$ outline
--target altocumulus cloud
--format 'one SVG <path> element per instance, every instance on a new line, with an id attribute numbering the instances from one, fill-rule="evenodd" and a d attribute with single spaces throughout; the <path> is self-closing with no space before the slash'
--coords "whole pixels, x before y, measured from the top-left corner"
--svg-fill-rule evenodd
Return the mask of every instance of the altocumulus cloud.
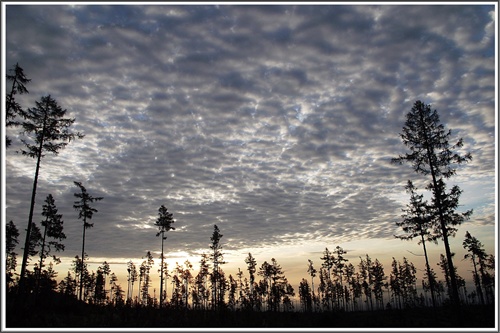
<path id="1" fill-rule="evenodd" d="M 169 250 L 194 252 L 207 248 L 214 223 L 220 227 L 229 250 L 312 241 L 328 242 L 392 237 L 404 203 L 404 183 L 415 176 L 409 167 L 391 166 L 390 159 L 405 151 L 399 137 L 407 113 L 417 98 L 433 105 L 456 138 L 464 136 L 466 150 L 472 151 L 474 160 L 459 172 L 454 181 L 464 187 L 464 209 L 475 208 L 475 217 L 469 223 L 494 224 L 495 134 L 495 94 L 494 5 L 210 5 L 87 5 L 83 4 L 37 5 L 5 4 L 5 71 L 18 62 L 32 81 L 28 87 L 30 94 L 18 98 L 24 107 L 31 107 L 42 96 L 50 93 L 75 121 L 73 128 L 86 134 L 85 139 L 70 143 L 57 157 L 48 155 L 43 159 L 38 189 L 35 221 L 41 220 L 41 206 L 47 194 L 52 193 L 65 221 L 67 255 L 77 254 L 81 245 L 81 225 L 73 208 L 74 180 L 81 181 L 91 194 L 102 197 L 86 247 L 92 257 L 137 258 L 156 248 L 154 224 L 159 206 L 163 204 L 175 215 L 177 231 L 169 234 Z M 25 230 L 35 162 L 14 152 L 21 147 L 16 129 L 7 129 L 15 144 L 5 152 L 6 218 Z"/>

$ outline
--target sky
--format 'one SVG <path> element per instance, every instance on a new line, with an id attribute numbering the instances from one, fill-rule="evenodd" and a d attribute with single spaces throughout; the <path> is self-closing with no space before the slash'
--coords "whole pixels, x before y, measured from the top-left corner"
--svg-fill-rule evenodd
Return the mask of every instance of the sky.
<path id="1" fill-rule="evenodd" d="M 208 253 L 214 224 L 220 229 L 227 274 L 247 269 L 244 260 L 250 251 L 259 265 L 275 257 L 294 286 L 307 275 L 308 258 L 319 268 L 323 250 L 341 246 L 355 267 L 366 254 L 381 261 L 388 276 L 392 257 L 401 262 L 405 256 L 423 271 L 422 247 L 417 242 L 395 239 L 402 211 L 409 202 L 404 187 L 409 178 L 423 191 L 429 179 L 416 174 L 409 165 L 393 165 L 391 159 L 408 151 L 400 138 L 406 115 L 418 99 L 437 110 L 444 125 L 452 131 L 452 141 L 464 138 L 463 152 L 470 151 L 474 160 L 458 169 L 457 174 L 447 182 L 461 187 L 460 211 L 473 210 L 472 218 L 461 225 L 451 243 L 460 275 L 470 280 L 472 265 L 462 259 L 466 251 L 461 246 L 466 230 L 481 241 L 489 254 L 497 253 L 496 180 L 497 104 L 496 3 L 452 4 L 369 4 L 299 3 L 253 4 L 249 3 L 145 4 L 62 3 L 57 5 L 2 2 L 2 74 L 18 63 L 31 81 L 27 86 L 29 94 L 16 97 L 24 108 L 33 107 L 42 96 L 51 95 L 75 122 L 71 128 L 86 135 L 83 139 L 73 141 L 56 156 L 47 154 L 42 160 L 37 192 L 34 222 L 42 221 L 41 208 L 46 196 L 51 193 L 64 220 L 65 250 L 60 255 L 64 261 L 55 268 L 62 280 L 76 255 L 81 255 L 83 223 L 72 206 L 78 189 L 72 182 L 80 181 L 91 195 L 104 198 L 94 204 L 93 228 L 86 230 L 85 250 L 93 270 L 106 259 L 122 286 L 126 286 L 126 263 L 131 260 L 139 266 L 148 250 L 158 259 L 161 247 L 155 224 L 161 204 L 174 215 L 176 229 L 168 232 L 164 250 L 171 268 L 189 259 L 197 267 L 203 253 Z M 36 160 L 17 153 L 22 147 L 18 127 L 5 129 L 14 144 L 3 152 L 3 221 L 13 221 L 21 232 L 17 251 L 21 262 Z M 428 245 L 431 265 L 442 279 L 437 263 L 445 248 L 441 243 Z"/>

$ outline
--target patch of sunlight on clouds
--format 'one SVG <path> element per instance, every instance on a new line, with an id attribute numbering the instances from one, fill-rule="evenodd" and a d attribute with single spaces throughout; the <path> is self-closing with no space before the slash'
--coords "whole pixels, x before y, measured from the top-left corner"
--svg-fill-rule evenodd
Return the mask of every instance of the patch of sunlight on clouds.
<path id="1" fill-rule="evenodd" d="M 143 223 L 128 223 L 124 224 L 116 223 L 115 226 L 120 229 L 125 229 L 127 230 L 131 228 L 134 229 L 139 229 L 141 230 L 157 228 L 153 225 L 149 225 L 151 224 L 145 222 Z"/>
<path id="2" fill-rule="evenodd" d="M 174 265 L 177 261 L 179 264 L 184 263 L 188 259 L 191 263 L 195 263 L 200 260 L 198 259 L 191 254 L 185 251 L 177 251 L 171 252 L 164 246 L 164 255 L 166 259 L 167 263 Z M 160 261 L 160 257 L 161 251 L 159 250 L 157 251 L 152 251 L 154 258 L 155 262 L 159 265 Z M 159 240 L 158 243 L 160 242 Z"/>
<path id="3" fill-rule="evenodd" d="M 392 191 L 385 194 L 389 200 L 391 200 L 401 204 L 401 207 L 405 207 L 409 202 L 409 196 L 406 192 L 402 186 L 401 188 L 403 189 L 399 191 Z"/>
<path id="4" fill-rule="evenodd" d="M 196 190 L 188 190 L 184 189 L 182 193 L 176 193 L 168 194 L 166 197 L 167 200 L 176 200 L 181 201 L 186 200 L 190 201 L 194 204 L 199 205 L 205 205 L 217 202 L 235 203 L 239 203 L 236 193 L 224 193 L 219 190 L 217 190 L 206 188 L 201 188 Z"/>
<path id="5" fill-rule="evenodd" d="M 7 165 L 7 169 L 12 170 L 11 172 L 14 173 L 18 177 L 25 177 L 32 178 L 34 174 L 36 164 L 32 160 L 25 157 L 17 156 L 9 156 L 9 159 L 6 159 L 5 161 Z"/>

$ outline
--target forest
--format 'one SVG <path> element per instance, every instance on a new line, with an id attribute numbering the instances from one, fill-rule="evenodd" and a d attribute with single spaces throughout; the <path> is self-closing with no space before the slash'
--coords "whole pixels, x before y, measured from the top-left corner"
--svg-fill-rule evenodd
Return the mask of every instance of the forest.
<path id="1" fill-rule="evenodd" d="M 42 97 L 34 107 L 25 109 L 16 100 L 16 95 L 28 93 L 27 85 L 31 81 L 17 63 L 7 74 L 6 127 L 19 127 L 24 149 L 20 153 L 35 160 L 33 184 L 24 244 L 19 244 L 19 221 L 5 223 L 5 255 L 6 327 L 16 327 L 263 327 L 495 327 L 495 256 L 484 251 L 484 245 L 467 231 L 462 243 L 467 252 L 464 259 L 470 262 L 472 277 L 458 276 L 448 239 L 456 233 L 456 227 L 471 217 L 473 211 L 457 212 L 462 191 L 457 185 L 447 189 L 447 180 L 456 174 L 456 165 L 464 164 L 473 159 L 469 153 L 461 155 L 457 151 L 462 145 L 462 138 L 454 145 L 450 145 L 450 134 L 440 122 L 438 112 L 422 102 L 416 101 L 400 134 L 403 143 L 411 152 L 392 159 L 395 164 L 411 164 L 416 174 L 428 177 L 431 200 L 425 200 L 411 180 L 407 182 L 406 190 L 410 198 L 397 225 L 401 232 L 397 237 L 403 240 L 416 240 L 422 245 L 426 265 L 418 268 L 407 258 L 393 259 L 390 268 L 384 267 L 377 258 L 372 258 L 367 254 L 355 262 L 348 261 L 343 247 L 325 247 L 321 257 L 309 259 L 297 291 L 289 282 L 283 269 L 276 258 L 261 263 L 250 253 L 242 260 L 247 266 L 234 275 L 224 273 L 224 231 L 214 224 L 212 235 L 207 235 L 208 248 L 199 261 L 199 270 L 189 260 L 170 268 L 165 261 L 164 241 L 168 232 L 175 229 L 173 214 L 163 204 L 159 208 L 155 225 L 161 245 L 161 256 L 156 258 L 148 250 L 140 264 L 128 261 L 126 284 L 118 282 L 117 275 L 105 260 L 96 271 L 90 271 L 87 262 L 90 258 L 85 250 L 86 230 L 93 228 L 92 217 L 98 213 L 94 203 L 107 198 L 92 196 L 82 182 L 74 181 L 74 208 L 82 225 L 82 251 L 74 257 L 71 270 L 60 275 L 56 267 L 65 248 L 64 220 L 51 193 L 44 198 L 42 212 L 35 212 L 36 191 L 42 160 L 49 153 L 56 154 L 73 140 L 84 139 L 84 134 L 70 131 L 75 118 L 65 118 L 66 112 L 51 95 Z M 439 280 L 427 257 L 426 244 L 439 241 L 444 243 L 444 252 L 436 264 L 444 279 Z M 159 274 L 160 286 L 151 286 L 153 274 Z M 18 273 L 18 250 L 22 250 L 22 262 Z M 417 268 L 425 271 L 423 278 L 417 280 Z M 469 290 L 466 282 L 471 279 L 474 290 Z M 13 139 L 6 137 L 7 150 Z M 159 269 L 154 264 L 154 259 L 160 260 Z"/>

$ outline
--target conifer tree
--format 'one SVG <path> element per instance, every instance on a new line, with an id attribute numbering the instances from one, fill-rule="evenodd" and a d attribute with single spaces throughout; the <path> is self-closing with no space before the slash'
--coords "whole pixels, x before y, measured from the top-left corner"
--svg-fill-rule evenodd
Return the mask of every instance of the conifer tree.
<path id="1" fill-rule="evenodd" d="M 10 287 L 10 284 L 13 280 L 14 273 L 12 273 L 16 270 L 17 262 L 17 254 L 15 251 L 16 246 L 19 242 L 18 243 L 19 232 L 12 219 L 6 226 L 6 245 L 5 249 L 6 257 L 6 282 L 8 287 Z"/>
<path id="2" fill-rule="evenodd" d="M 378 309 L 383 309 L 383 289 L 385 285 L 384 281 L 388 278 L 385 275 L 383 266 L 377 258 L 370 268 L 371 274 L 373 278 L 373 289 L 372 289 L 377 305 Z"/>
<path id="3" fill-rule="evenodd" d="M 30 237 L 28 247 L 28 252 L 27 265 L 30 261 L 35 256 L 39 255 L 39 249 L 41 245 L 42 239 L 42 235 L 40 229 L 36 223 L 32 223 L 31 228 Z M 26 272 L 27 276 L 27 280 L 30 280 L 29 283 L 23 284 L 22 288 L 23 291 L 32 292 L 36 287 L 36 280 L 40 275 L 40 269 L 36 263 L 34 266 L 34 271 L 32 272 L 27 269 Z"/>
<path id="4" fill-rule="evenodd" d="M 151 284 L 150 270 L 154 263 L 153 254 L 149 251 L 147 251 L 145 258 L 146 260 L 142 263 L 140 268 L 141 272 L 142 280 L 142 285 L 141 289 L 142 295 L 142 302 L 146 304 L 147 305 L 149 305 L 149 301 L 150 297 L 149 292 L 149 288 Z"/>
<path id="5" fill-rule="evenodd" d="M 159 230 L 156 235 L 157 237 L 161 235 L 161 251 L 160 286 L 160 300 L 159 305 L 161 309 L 163 302 L 163 285 L 164 285 L 163 281 L 164 275 L 163 271 L 164 267 L 164 240 L 166 240 L 165 232 L 167 232 L 170 230 L 174 230 L 176 229 L 170 225 L 174 223 L 173 214 L 168 212 L 167 208 L 163 205 L 160 206 L 158 214 L 158 218 L 155 223 Z"/>
<path id="6" fill-rule="evenodd" d="M 6 76 L 7 81 L 11 81 L 10 91 L 6 97 L 6 127 L 17 126 L 21 125 L 16 119 L 17 116 L 22 116 L 24 111 L 19 103 L 15 99 L 15 95 L 20 94 L 25 94 L 29 93 L 26 87 L 26 85 L 32 80 L 27 78 L 24 72 L 23 68 L 20 67 L 17 62 L 13 69 L 9 69 L 10 74 Z M 9 137 L 6 137 L 6 145 L 8 148 L 11 144 L 11 141 Z"/>
<path id="7" fill-rule="evenodd" d="M 343 256 L 348 253 L 340 246 L 336 246 L 336 247 L 332 254 L 333 254 L 332 259 L 335 276 L 337 276 L 339 280 L 337 284 L 337 306 L 340 307 L 340 301 L 345 307 L 345 297 L 344 292 L 343 277 L 347 261 L 349 260 Z"/>
<path id="8" fill-rule="evenodd" d="M 255 288 L 255 276 L 257 263 L 255 258 L 253 257 L 251 253 L 247 253 L 249 254 L 245 260 L 246 265 L 247 263 L 247 269 L 249 273 L 250 285 L 250 291 L 253 295 L 253 292 Z"/>
<path id="9" fill-rule="evenodd" d="M 314 299 L 314 278 L 316 275 L 317 271 L 314 267 L 313 265 L 313 261 L 309 259 L 308 260 L 308 268 L 307 272 L 310 274 L 311 278 L 311 289 L 313 297 Z"/>
<path id="10" fill-rule="evenodd" d="M 212 306 L 215 310 L 219 307 L 220 293 L 221 290 L 219 285 L 222 281 L 222 274 L 221 270 L 220 265 L 225 264 L 223 257 L 222 247 L 220 241 L 223 236 L 220 231 L 217 225 L 214 225 L 214 230 L 212 235 L 210 239 L 212 243 L 211 242 L 210 248 L 212 251 L 210 255 L 210 258 L 213 263 L 212 282 Z"/>
<path id="11" fill-rule="evenodd" d="M 22 154 L 37 160 L 32 190 L 27 230 L 20 277 L 20 286 L 22 291 L 28 256 L 28 245 L 32 228 L 37 186 L 41 161 L 47 151 L 56 155 L 72 140 L 84 137 L 80 132 L 72 133 L 69 129 L 76 119 L 72 118 L 64 118 L 67 111 L 59 106 L 55 99 L 49 95 L 41 98 L 41 101 L 37 101 L 35 107 L 22 112 L 22 115 L 25 120 L 22 123 L 23 132 L 27 139 L 21 139 L 26 148 L 21 150 Z"/>
<path id="12" fill-rule="evenodd" d="M 207 285 L 209 274 L 210 267 L 209 262 L 209 255 L 203 252 L 200 264 L 200 268 L 199 272 L 196 277 L 196 285 L 197 295 L 200 301 L 200 305 L 203 309 L 207 308 L 208 299 L 209 295 L 209 289 Z"/>
<path id="13" fill-rule="evenodd" d="M 138 274 L 137 271 L 135 264 L 131 261 L 129 261 L 127 265 L 128 277 L 128 279 L 127 300 L 131 299 L 133 295 L 133 289 L 135 281 L 137 281 Z"/>
<path id="14" fill-rule="evenodd" d="M 105 279 L 103 270 L 100 267 L 97 271 L 95 286 L 94 293 L 94 299 L 97 304 L 102 304 L 106 300 L 105 283 Z"/>
<path id="15" fill-rule="evenodd" d="M 105 296 L 107 295 L 106 288 L 106 280 L 109 275 L 111 272 L 109 264 L 105 260 L 99 268 L 102 272 L 104 280 L 103 281 L 103 287 Z"/>
<path id="16" fill-rule="evenodd" d="M 423 248 L 426 265 L 426 274 L 429 283 L 428 285 L 431 292 L 431 296 L 433 307 L 436 307 L 435 292 L 435 280 L 433 277 L 427 254 L 426 241 L 435 243 L 437 244 L 438 235 L 434 234 L 432 228 L 432 217 L 431 208 L 426 201 L 423 200 L 423 195 L 417 194 L 417 189 L 413 184 L 411 180 L 408 180 L 406 187 L 406 191 L 410 194 L 410 202 L 402 212 L 406 213 L 402 215 L 403 220 L 399 222 L 396 222 L 397 226 L 401 227 L 405 233 L 404 235 L 397 235 L 394 237 L 404 240 L 410 240 L 416 237 L 420 238 L 418 244 L 422 244 Z"/>
<path id="17" fill-rule="evenodd" d="M 312 299 L 311 290 L 310 288 L 307 280 L 303 278 L 299 285 L 299 296 L 302 307 L 304 312 L 311 312 L 312 308 Z"/>
<path id="18" fill-rule="evenodd" d="M 40 258 L 38 280 L 40 280 L 40 275 L 44 266 L 43 262 L 48 256 L 53 248 L 57 252 L 64 251 L 65 247 L 61 242 L 67 237 L 63 231 L 63 225 L 62 214 L 58 214 L 58 210 L 55 204 L 55 200 L 50 193 L 47 197 L 43 206 L 43 210 L 42 215 L 46 218 L 40 223 L 44 228 L 41 244 Z M 53 255 L 54 262 L 59 264 L 60 259 L 55 255 Z M 48 236 L 51 240 L 46 242 Z"/>
<path id="19" fill-rule="evenodd" d="M 484 295 L 483 294 L 482 281 L 485 281 L 486 271 L 486 263 L 488 259 L 488 256 L 485 251 L 481 242 L 475 237 L 473 237 L 467 230 L 463 243 L 463 247 L 469 252 L 464 255 L 464 259 L 470 259 L 473 265 L 474 270 L 473 274 L 474 282 L 477 292 L 479 295 L 481 303 L 484 305 L 485 303 Z"/>
<path id="20" fill-rule="evenodd" d="M 75 294 L 77 286 L 76 279 L 73 278 L 70 271 L 68 271 L 67 276 L 62 280 L 60 282 L 58 286 L 59 288 L 59 292 L 63 294 L 68 296 L 75 297 Z"/>
<path id="21" fill-rule="evenodd" d="M 181 271 L 180 276 L 182 279 L 182 289 L 181 287 L 184 306 L 186 307 L 188 306 L 190 290 L 190 286 L 193 279 L 191 271 L 192 267 L 193 267 L 189 260 L 184 261 L 184 269 Z"/>
<path id="22" fill-rule="evenodd" d="M 362 279 L 362 288 L 364 295 L 365 293 L 366 301 L 367 305 L 369 305 L 370 310 L 373 310 L 373 303 L 372 294 L 373 280 L 374 282 L 372 271 L 371 269 L 372 265 L 372 261 L 368 254 L 366 254 L 366 259 L 360 258 L 360 263 L 358 266 L 360 269 L 360 275 Z"/>
<path id="23" fill-rule="evenodd" d="M 440 121 L 439 116 L 436 110 L 432 111 L 430 106 L 420 101 L 416 101 L 406 117 L 406 122 L 400 135 L 404 145 L 409 148 L 410 152 L 393 159 L 393 163 L 402 164 L 406 162 L 410 163 L 416 173 L 431 177 L 431 181 L 426 188 L 432 192 L 432 207 L 435 218 L 435 231 L 443 241 L 445 249 L 447 262 L 449 266 L 452 302 L 457 306 L 459 305 L 459 297 L 457 279 L 453 268 L 452 253 L 449 242 L 449 237 L 455 235 L 457 226 L 470 217 L 472 210 L 460 214 L 456 212 L 461 191 L 457 185 L 453 186 L 448 193 L 445 181 L 456 174 L 456 167 L 471 160 L 470 152 L 463 155 L 456 151 L 463 146 L 462 138 L 458 139 L 455 144 L 450 144 L 451 130 L 446 131 L 444 126 Z"/>
<path id="24" fill-rule="evenodd" d="M 81 200 L 75 201 L 73 206 L 75 210 L 79 211 L 78 219 L 83 219 L 83 230 L 82 253 L 81 262 L 83 268 L 85 259 L 85 245 L 86 229 L 93 228 L 93 224 L 86 221 L 92 219 L 94 213 L 98 213 L 98 210 L 90 206 L 90 204 L 99 201 L 103 199 L 103 197 L 94 197 L 89 194 L 84 186 L 79 182 L 74 181 L 74 184 L 80 189 L 80 193 L 76 193 L 73 195 Z M 80 271 L 80 288 L 79 299 L 82 300 L 83 281 L 83 275 L 84 271 L 82 268 Z"/>

